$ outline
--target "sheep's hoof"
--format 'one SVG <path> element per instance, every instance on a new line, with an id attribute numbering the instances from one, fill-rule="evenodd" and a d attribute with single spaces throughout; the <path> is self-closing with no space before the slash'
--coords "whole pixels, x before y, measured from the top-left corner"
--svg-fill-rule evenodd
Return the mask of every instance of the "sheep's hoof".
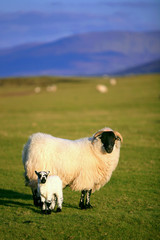
<path id="1" fill-rule="evenodd" d="M 42 204 L 40 198 L 36 197 L 33 195 L 33 201 L 35 206 L 37 207 L 41 207 Z"/>
<path id="2" fill-rule="evenodd" d="M 41 210 L 42 215 L 43 214 L 46 214 L 46 210 Z"/>
<path id="3" fill-rule="evenodd" d="M 51 210 L 50 209 L 46 211 L 47 216 L 48 215 L 51 214 Z"/>
<path id="4" fill-rule="evenodd" d="M 56 212 L 61 212 L 62 211 L 61 208 L 57 208 Z"/>
<path id="5" fill-rule="evenodd" d="M 85 205 L 85 209 L 89 209 L 93 208 L 91 204 L 90 203 Z"/>
<path id="6" fill-rule="evenodd" d="M 45 215 L 47 215 L 51 214 L 51 210 L 42 210 L 41 213 Z"/>
<path id="7" fill-rule="evenodd" d="M 83 202 L 81 202 L 80 201 L 79 206 L 81 209 L 85 209 L 85 206 Z"/>

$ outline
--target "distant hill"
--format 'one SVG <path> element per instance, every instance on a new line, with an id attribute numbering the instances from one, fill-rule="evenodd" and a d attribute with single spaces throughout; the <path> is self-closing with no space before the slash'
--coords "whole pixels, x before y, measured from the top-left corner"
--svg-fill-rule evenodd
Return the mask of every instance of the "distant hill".
<path id="1" fill-rule="evenodd" d="M 139 74 L 143 74 L 156 73 L 160 73 L 160 59 L 158 60 L 156 60 L 146 64 L 140 65 L 136 67 L 130 68 L 123 71 L 120 71 L 113 74 L 117 75 L 124 75 Z"/>
<path id="2" fill-rule="evenodd" d="M 16 76 L 45 75 L 94 75 L 113 74 L 119 72 L 124 72 L 135 67 L 138 74 L 137 66 L 146 64 L 150 62 L 154 63 L 155 59 L 160 59 L 160 32 L 137 33 L 135 32 L 97 32 L 95 33 L 86 33 L 64 38 L 55 42 L 53 42 L 42 44 L 31 44 L 20 46 L 10 49 L 0 50 L 0 77 Z M 150 70 L 153 71 L 154 67 Z"/>

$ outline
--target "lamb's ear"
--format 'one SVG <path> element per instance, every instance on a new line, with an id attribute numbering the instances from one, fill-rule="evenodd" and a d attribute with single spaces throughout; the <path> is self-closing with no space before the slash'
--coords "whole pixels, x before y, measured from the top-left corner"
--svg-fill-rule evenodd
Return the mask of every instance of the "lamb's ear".
<path id="1" fill-rule="evenodd" d="M 38 172 L 36 170 L 35 172 L 38 177 Z"/>
<path id="2" fill-rule="evenodd" d="M 49 175 L 50 171 L 48 171 L 47 173 L 47 177 Z"/>
<path id="3" fill-rule="evenodd" d="M 116 137 L 116 139 L 121 141 L 122 142 L 123 142 L 123 138 L 121 134 L 119 132 L 115 131 L 114 132 L 114 133 Z"/>

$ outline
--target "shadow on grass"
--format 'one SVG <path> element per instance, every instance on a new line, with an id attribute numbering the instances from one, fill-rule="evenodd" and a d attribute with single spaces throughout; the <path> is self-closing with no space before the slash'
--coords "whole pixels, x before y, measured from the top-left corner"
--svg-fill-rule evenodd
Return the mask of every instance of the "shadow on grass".
<path id="1" fill-rule="evenodd" d="M 32 200 L 32 195 L 28 194 L 21 193 L 13 191 L 14 190 L 0 189 L 0 205 L 5 206 L 13 207 L 18 206 L 24 208 L 30 209 L 35 212 L 37 213 L 39 212 L 38 209 L 36 210 L 33 204 L 26 203 L 21 201 L 22 200 L 26 201 L 27 200 Z M 21 200 L 19 201 L 16 200 Z"/>
<path id="2" fill-rule="evenodd" d="M 63 202 L 63 207 L 68 208 L 76 209 L 80 210 L 81 209 L 77 206 L 79 205 L 68 204 L 70 203 Z"/>
<path id="3" fill-rule="evenodd" d="M 0 200 L 1 198 L 14 199 L 19 199 L 26 200 L 30 200 L 32 199 L 32 195 L 31 194 L 27 194 L 16 192 L 12 190 L 4 189 L 0 189 Z"/>
<path id="4" fill-rule="evenodd" d="M 37 213 L 40 213 L 40 209 L 36 208 L 35 207 L 33 204 L 25 203 L 26 200 L 32 200 L 32 196 L 31 194 L 27 194 L 16 192 L 12 190 L 2 189 L 0 189 L 0 205 L 5 206 L 13 207 L 18 206 L 22 207 L 23 208 L 31 209 L 33 211 Z M 63 205 L 64 208 L 80 209 L 78 206 L 67 203 L 64 202 Z M 15 201 L 17 200 L 21 200 L 19 201 Z M 21 201 L 22 200 L 24 200 L 24 202 Z"/>
<path id="5" fill-rule="evenodd" d="M 31 210 L 37 213 L 40 213 L 40 209 L 36 208 L 38 209 L 35 208 L 33 204 L 28 204 L 16 201 L 8 200 L 0 200 L 0 205 L 6 206 L 9 207 L 17 207 L 18 206 L 22 208 L 26 208 Z"/>

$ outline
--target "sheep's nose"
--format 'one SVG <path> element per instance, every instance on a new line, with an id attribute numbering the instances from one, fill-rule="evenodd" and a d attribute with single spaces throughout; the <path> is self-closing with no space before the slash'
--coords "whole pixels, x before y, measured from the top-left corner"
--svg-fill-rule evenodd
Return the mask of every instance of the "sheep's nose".
<path id="1" fill-rule="evenodd" d="M 41 183 L 45 183 L 46 181 L 46 179 L 44 178 L 42 178 Z"/>
<path id="2" fill-rule="evenodd" d="M 114 148 L 110 145 L 108 145 L 107 150 L 108 153 L 111 153 L 113 149 Z"/>

